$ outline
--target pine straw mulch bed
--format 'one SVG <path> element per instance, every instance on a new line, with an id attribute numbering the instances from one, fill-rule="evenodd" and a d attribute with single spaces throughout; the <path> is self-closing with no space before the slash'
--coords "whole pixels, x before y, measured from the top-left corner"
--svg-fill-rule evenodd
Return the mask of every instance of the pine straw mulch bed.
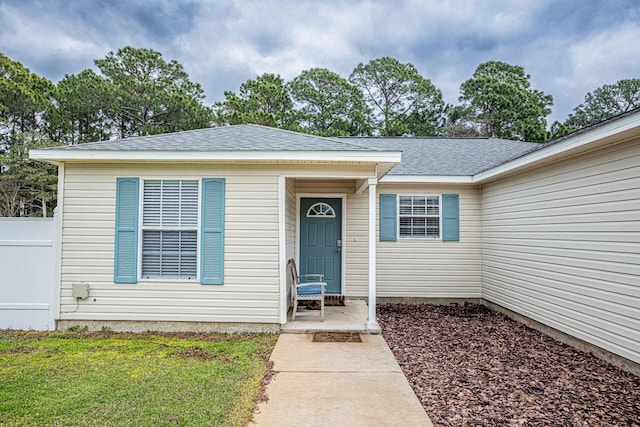
<path id="1" fill-rule="evenodd" d="M 481 305 L 448 306 L 399 304 L 384 304 L 379 306 L 378 316 L 384 336 L 424 408 L 436 426 L 627 426 L 640 427 L 640 378 L 612 366 L 590 354 L 577 350 Z"/>

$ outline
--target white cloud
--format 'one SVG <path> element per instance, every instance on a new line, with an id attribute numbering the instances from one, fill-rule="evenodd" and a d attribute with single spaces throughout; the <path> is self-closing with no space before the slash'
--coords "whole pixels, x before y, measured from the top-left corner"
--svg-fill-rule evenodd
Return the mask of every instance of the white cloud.
<path id="1" fill-rule="evenodd" d="M 35 51 L 40 54 L 56 54 L 69 55 L 77 57 L 93 54 L 99 47 L 90 39 L 71 36 L 68 31 L 68 25 L 65 21 L 63 16 L 53 15 L 44 17 L 35 13 L 29 16 L 24 14 L 18 9 L 7 4 L 0 6 L 0 20 L 5 27 L 2 31 L 3 44 L 10 46 L 15 50 Z"/>
<path id="2" fill-rule="evenodd" d="M 569 54 L 573 69 L 573 81 L 594 85 L 600 85 L 604 82 L 611 83 L 623 78 L 637 77 L 640 72 L 640 25 L 636 22 L 629 22 L 618 27 L 600 32 L 576 44 L 570 49 Z"/>
<path id="3" fill-rule="evenodd" d="M 633 78 L 640 78 L 640 25 L 628 22 L 613 28 L 596 29 L 580 38 L 577 34 L 568 34 L 563 37 L 557 35 L 552 39 L 542 40 L 531 45 L 538 54 L 532 57 L 533 61 L 530 69 L 538 88 L 554 96 L 553 113 L 549 121 L 559 120 L 563 121 L 569 113 L 583 101 L 586 94 L 606 84 L 612 84 L 622 79 Z"/>
<path id="4" fill-rule="evenodd" d="M 467 0 L 463 1 L 427 2 L 414 0 L 395 3 L 392 7 L 387 3 L 363 0 L 354 2 L 286 2 L 232 3 L 232 10 L 225 18 L 215 15 L 220 12 L 216 6 L 208 5 L 203 6 L 189 35 L 179 37 L 199 40 L 191 53 L 215 68 L 250 70 L 255 75 L 267 72 L 275 72 L 288 79 L 294 77 L 303 70 L 314 67 L 327 67 L 346 77 L 358 63 L 383 55 L 393 56 L 404 62 L 412 62 L 427 74 L 439 71 L 422 69 L 420 62 L 429 61 L 448 48 L 456 48 L 454 38 L 467 38 L 470 50 L 482 42 L 491 46 L 500 35 L 528 31 L 532 26 L 532 17 L 545 3 L 539 2 L 501 0 L 496 7 L 488 8 L 484 2 Z M 436 50 L 414 53 L 415 45 L 425 45 Z"/>
<path id="5" fill-rule="evenodd" d="M 587 91 L 622 78 L 638 77 L 639 66 L 640 32 L 637 21 L 639 7 L 631 0 L 585 3 L 581 0 L 567 0 L 561 3 L 547 0 L 400 0 L 393 2 L 370 0 L 345 0 L 325 2 L 313 0 L 275 0 L 253 1 L 237 0 L 173 2 L 169 0 L 69 2 L 62 0 L 0 0 L 0 51 L 54 81 L 65 73 L 75 73 L 92 66 L 93 61 L 128 44 L 160 51 L 167 60 L 174 59 L 183 64 L 193 81 L 203 84 L 210 103 L 221 99 L 225 90 L 237 91 L 241 83 L 265 72 L 276 73 L 289 80 L 305 69 L 322 66 L 347 77 L 358 63 L 382 56 L 392 56 L 403 62 L 411 62 L 442 91 L 447 102 L 457 102 L 459 87 L 481 62 L 499 60 L 523 66 L 532 76 L 533 86 L 555 96 L 554 114 L 562 116 L 581 101 Z"/>

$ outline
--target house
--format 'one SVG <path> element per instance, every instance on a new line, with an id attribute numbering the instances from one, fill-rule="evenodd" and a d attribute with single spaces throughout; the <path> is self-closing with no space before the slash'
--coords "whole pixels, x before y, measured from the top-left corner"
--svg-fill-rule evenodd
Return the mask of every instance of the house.
<path id="1" fill-rule="evenodd" d="M 635 110 L 544 145 L 495 139 L 387 138 L 324 138 L 254 125 L 239 125 L 31 151 L 32 158 L 59 165 L 60 257 L 57 317 L 59 327 L 80 324 L 126 329 L 163 327 L 196 330 L 200 329 L 274 331 L 287 322 L 288 294 L 285 267 L 289 258 L 297 258 L 301 272 L 324 272 L 329 293 L 373 301 L 399 298 L 449 301 L 453 299 L 482 301 L 590 344 L 631 364 L 640 364 L 640 110 Z M 78 299 L 71 295 L 82 283 L 90 287 L 89 299 Z M 375 304 L 369 304 L 369 329 L 376 330 Z"/>

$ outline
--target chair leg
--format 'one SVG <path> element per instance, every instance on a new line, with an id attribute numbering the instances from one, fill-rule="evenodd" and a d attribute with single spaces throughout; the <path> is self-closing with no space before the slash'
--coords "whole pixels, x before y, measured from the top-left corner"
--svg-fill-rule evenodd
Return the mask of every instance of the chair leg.
<path id="1" fill-rule="evenodd" d="M 297 298 L 294 298 L 293 310 L 292 311 L 292 316 L 291 320 L 294 321 L 295 321 L 296 311 L 297 313 L 298 302 Z"/>
<path id="2" fill-rule="evenodd" d="M 324 310 L 325 304 L 324 295 L 321 300 L 321 320 L 323 323 L 324 319 Z"/>

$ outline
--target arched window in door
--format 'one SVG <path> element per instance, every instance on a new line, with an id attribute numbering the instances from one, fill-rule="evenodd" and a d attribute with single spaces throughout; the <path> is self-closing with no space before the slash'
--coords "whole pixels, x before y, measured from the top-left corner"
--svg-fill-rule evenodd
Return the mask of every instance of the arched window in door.
<path id="1" fill-rule="evenodd" d="M 322 202 L 319 202 L 312 205 L 308 210 L 306 216 L 309 217 L 320 217 L 335 218 L 336 216 L 334 209 L 326 203 Z"/>

